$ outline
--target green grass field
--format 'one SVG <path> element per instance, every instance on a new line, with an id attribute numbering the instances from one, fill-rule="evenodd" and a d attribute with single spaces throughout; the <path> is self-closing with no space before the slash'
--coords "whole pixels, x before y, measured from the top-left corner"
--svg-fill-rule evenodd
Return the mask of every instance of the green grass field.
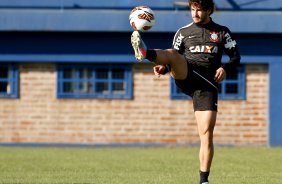
<path id="1" fill-rule="evenodd" d="M 183 147 L 171 148 L 18 148 L 0 147 L 0 183 L 84 183 L 107 184 L 198 184 L 198 148 Z M 212 184 L 282 184 L 282 148 L 228 148 L 216 147 L 216 152 L 211 173 L 210 180 Z"/>

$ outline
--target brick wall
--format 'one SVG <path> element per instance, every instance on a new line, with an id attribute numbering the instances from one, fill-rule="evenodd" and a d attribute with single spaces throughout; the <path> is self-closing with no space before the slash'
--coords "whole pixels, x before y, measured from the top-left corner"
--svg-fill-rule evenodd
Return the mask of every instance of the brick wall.
<path id="1" fill-rule="evenodd" d="M 134 64 L 134 100 L 128 100 L 62 99 L 56 99 L 56 69 L 55 64 L 47 63 L 20 64 L 20 99 L 0 99 L 0 142 L 16 143 L 20 142 L 37 143 L 67 143 L 98 144 L 121 143 L 159 143 L 198 144 L 199 142 L 192 105 L 191 101 L 170 100 L 170 91 L 169 76 L 163 76 L 159 78 L 153 77 L 152 66 L 141 64 Z M 215 144 L 246 145 L 266 145 L 268 141 L 268 68 L 264 65 L 249 65 L 247 69 L 247 101 L 220 101 L 217 125 L 215 131 Z"/>
<path id="2" fill-rule="evenodd" d="M 219 101 L 219 109 L 217 125 L 215 132 L 215 139 L 217 143 L 222 144 L 228 144 L 251 145 L 264 145 L 268 144 L 268 103 L 268 88 L 269 81 L 268 69 L 267 65 L 248 65 L 246 69 L 247 76 L 246 81 L 246 101 Z"/>

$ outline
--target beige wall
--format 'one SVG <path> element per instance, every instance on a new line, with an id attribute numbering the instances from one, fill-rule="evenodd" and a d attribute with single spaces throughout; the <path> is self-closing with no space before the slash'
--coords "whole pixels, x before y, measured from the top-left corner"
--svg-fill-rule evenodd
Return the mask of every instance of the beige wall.
<path id="1" fill-rule="evenodd" d="M 199 143 L 192 105 L 191 101 L 175 100 L 170 100 L 170 91 L 169 76 L 164 76 L 158 79 L 153 76 L 151 65 L 135 64 L 133 68 L 134 77 L 133 100 L 129 100 L 61 99 L 56 99 L 56 65 L 49 63 L 25 63 L 19 65 L 20 73 L 20 99 L 0 99 L 0 142 L 16 143 L 20 142 L 35 143 L 62 143 L 95 144 L 130 143 L 158 143 L 195 144 Z M 247 101 L 220 101 L 217 125 L 215 131 L 215 144 L 236 145 L 267 145 L 268 141 L 268 69 L 266 65 L 250 65 L 246 67 L 247 77 Z"/>

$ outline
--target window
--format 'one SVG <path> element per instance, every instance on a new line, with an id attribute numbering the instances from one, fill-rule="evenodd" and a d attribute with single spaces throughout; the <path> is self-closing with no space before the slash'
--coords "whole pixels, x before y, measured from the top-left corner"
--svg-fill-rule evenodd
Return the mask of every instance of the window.
<path id="1" fill-rule="evenodd" d="M 245 88 L 246 84 L 245 73 L 245 67 L 242 65 L 232 72 L 228 73 L 225 80 L 222 81 L 219 85 L 219 99 L 224 100 L 241 100 L 245 99 Z M 182 93 L 179 89 L 175 84 L 173 79 L 171 79 L 171 98 L 174 99 L 191 99 L 190 97 Z"/>
<path id="2" fill-rule="evenodd" d="M 241 66 L 236 69 L 228 74 L 227 73 L 226 79 L 222 81 L 219 85 L 219 97 L 220 99 L 233 100 L 241 100 L 245 99 L 245 90 L 246 82 L 245 71 L 245 67 Z"/>
<path id="3" fill-rule="evenodd" d="M 58 73 L 57 90 L 57 94 L 58 98 L 90 98 L 113 99 L 132 99 L 132 69 L 130 65 L 122 65 L 117 64 L 113 65 L 109 64 L 77 65 L 58 65 Z"/>
<path id="4" fill-rule="evenodd" d="M 17 98 L 18 96 L 18 66 L 15 64 L 10 64 L 0 63 L 0 97 L 3 98 Z"/>

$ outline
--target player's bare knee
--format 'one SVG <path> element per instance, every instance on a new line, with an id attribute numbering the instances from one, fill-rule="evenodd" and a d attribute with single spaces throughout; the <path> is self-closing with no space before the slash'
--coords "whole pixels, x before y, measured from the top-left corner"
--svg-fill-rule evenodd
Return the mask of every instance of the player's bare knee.
<path id="1" fill-rule="evenodd" d="M 182 56 L 174 49 L 167 49 L 165 50 L 167 54 L 167 58 L 169 59 L 171 65 L 172 63 L 173 62 L 178 62 L 179 61 L 179 57 Z"/>
<path id="2" fill-rule="evenodd" d="M 210 128 L 206 128 L 199 131 L 199 133 L 200 137 L 206 140 L 212 140 L 213 138 L 213 130 L 209 129 Z"/>
<path id="3" fill-rule="evenodd" d="M 206 135 L 201 136 L 200 141 L 201 139 L 201 145 L 205 145 L 208 146 L 213 145 L 213 137 L 208 134 L 204 134 Z"/>

